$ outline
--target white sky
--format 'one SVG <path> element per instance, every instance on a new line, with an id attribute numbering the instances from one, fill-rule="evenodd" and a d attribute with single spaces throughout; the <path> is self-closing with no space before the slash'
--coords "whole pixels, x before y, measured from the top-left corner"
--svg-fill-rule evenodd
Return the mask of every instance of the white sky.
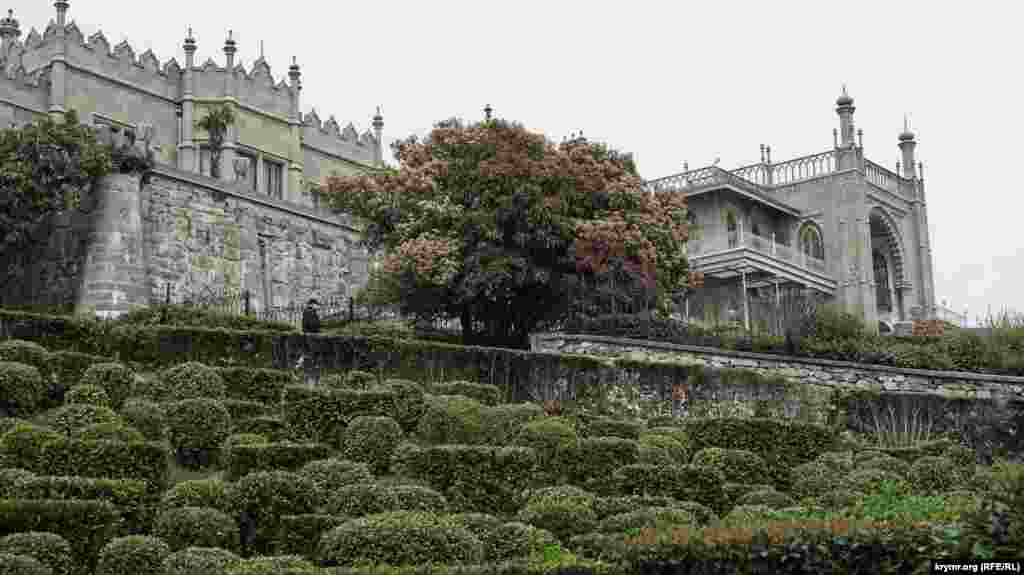
<path id="1" fill-rule="evenodd" d="M 497 116 L 518 121 L 556 141 L 575 131 L 635 154 L 642 177 L 649 179 L 709 164 L 718 156 L 727 170 L 759 161 L 759 144 L 770 144 L 774 162 L 831 149 L 835 102 L 844 82 L 856 103 L 855 126 L 864 130 L 865 156 L 893 170 L 898 159 L 897 137 L 907 112 L 924 168 L 937 300 L 946 298 L 958 313 L 967 305 L 970 318 L 1007 308 L 1024 312 L 1024 238 L 1024 191 L 1015 179 L 1021 151 L 1010 139 L 1022 133 L 1021 112 L 1024 3 L 1014 0 L 979 0 L 972 3 L 862 0 L 838 3 L 815 1 L 686 2 L 636 0 L 628 3 L 564 0 L 500 2 L 478 1 L 253 2 L 178 0 L 171 3 L 71 0 L 68 15 L 87 37 L 101 29 L 113 46 L 126 38 L 139 55 L 150 47 L 162 63 L 172 56 L 184 63 L 183 40 L 190 25 L 197 40 L 197 63 L 210 57 L 223 66 L 223 44 L 230 28 L 247 70 L 258 56 L 261 39 L 275 81 L 285 76 L 293 54 L 302 68 L 302 113 L 314 106 L 323 120 L 333 114 L 342 126 L 351 121 L 360 133 L 367 129 L 376 105 L 383 106 L 385 143 L 412 134 L 425 135 L 435 121 L 454 116 L 476 121 L 490 102 Z M 41 32 L 56 12 L 51 1 L 12 2 L 24 38 L 33 25 Z"/>

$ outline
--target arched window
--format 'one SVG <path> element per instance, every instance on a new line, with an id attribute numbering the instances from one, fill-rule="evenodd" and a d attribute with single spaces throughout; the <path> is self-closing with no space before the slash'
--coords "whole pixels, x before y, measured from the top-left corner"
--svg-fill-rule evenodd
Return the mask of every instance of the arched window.
<path id="1" fill-rule="evenodd" d="M 802 228 L 799 238 L 800 249 L 802 253 L 808 256 L 824 260 L 824 255 L 823 244 L 821 236 L 816 226 L 808 224 Z"/>
<path id="2" fill-rule="evenodd" d="M 892 304 L 889 283 L 889 275 L 887 259 L 878 249 L 873 252 L 873 264 L 876 287 L 876 296 L 877 306 L 879 311 L 888 312 L 892 311 Z"/>

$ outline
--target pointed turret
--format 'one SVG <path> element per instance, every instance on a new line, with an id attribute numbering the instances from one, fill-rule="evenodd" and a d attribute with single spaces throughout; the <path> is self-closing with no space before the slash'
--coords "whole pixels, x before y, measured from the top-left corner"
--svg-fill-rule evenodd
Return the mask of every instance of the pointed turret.
<path id="1" fill-rule="evenodd" d="M 903 177 L 910 179 L 914 179 L 917 175 L 915 171 L 915 163 L 914 152 L 916 145 L 915 136 L 909 129 L 907 117 L 905 115 L 904 120 L 904 130 L 898 137 L 899 141 L 898 145 L 902 154 Z"/>
<path id="2" fill-rule="evenodd" d="M 853 118 L 853 114 L 855 110 L 853 98 L 847 94 L 846 86 L 844 84 L 841 95 L 836 102 L 837 107 L 836 111 L 840 118 L 840 136 L 839 147 L 844 148 L 851 148 L 855 146 L 855 132 Z"/>
<path id="3" fill-rule="evenodd" d="M 376 113 L 373 118 L 372 124 L 376 142 L 376 148 L 374 153 L 376 165 L 383 167 L 383 145 L 382 132 L 384 124 L 380 106 L 377 106 Z"/>
<path id="4" fill-rule="evenodd" d="M 2 43 L 0 43 L 0 61 L 6 60 L 7 54 L 10 47 L 20 36 L 19 22 L 13 16 L 13 10 L 8 9 L 8 16 L 0 20 L 0 39 L 2 39 Z"/>

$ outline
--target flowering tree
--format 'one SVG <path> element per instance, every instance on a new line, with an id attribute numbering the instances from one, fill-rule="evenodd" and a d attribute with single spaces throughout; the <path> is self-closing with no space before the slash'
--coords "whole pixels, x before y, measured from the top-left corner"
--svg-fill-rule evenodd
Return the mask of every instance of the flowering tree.
<path id="1" fill-rule="evenodd" d="M 400 168 L 353 176 L 329 178 L 319 191 L 330 208 L 351 214 L 365 221 L 363 245 L 383 255 L 381 268 L 371 279 L 377 295 L 400 306 L 403 312 L 425 318 L 460 318 L 465 342 L 524 347 L 530 331 L 564 317 L 582 281 L 621 272 L 667 297 L 691 284 L 682 246 L 686 240 L 685 203 L 680 194 L 645 192 L 630 156 L 579 138 L 557 145 L 517 124 L 495 119 L 471 125 L 451 120 L 439 123 L 422 142 L 414 136 L 393 146 Z"/>

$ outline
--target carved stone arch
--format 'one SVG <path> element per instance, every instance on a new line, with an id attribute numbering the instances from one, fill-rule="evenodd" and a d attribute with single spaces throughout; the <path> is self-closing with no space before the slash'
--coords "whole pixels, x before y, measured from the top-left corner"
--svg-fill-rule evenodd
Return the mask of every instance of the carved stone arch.
<path id="1" fill-rule="evenodd" d="M 905 280 L 904 269 L 904 258 L 903 241 L 899 229 L 898 222 L 884 209 L 880 206 L 875 205 L 869 209 L 869 226 L 871 238 L 878 237 L 886 247 L 893 270 L 893 279 L 896 287 L 902 286 Z"/>
<path id="2" fill-rule="evenodd" d="M 795 248 L 801 253 L 805 253 L 823 260 L 825 259 L 824 238 L 823 232 L 819 224 L 812 220 L 808 219 L 803 221 L 798 224 L 795 236 L 796 243 Z"/>

